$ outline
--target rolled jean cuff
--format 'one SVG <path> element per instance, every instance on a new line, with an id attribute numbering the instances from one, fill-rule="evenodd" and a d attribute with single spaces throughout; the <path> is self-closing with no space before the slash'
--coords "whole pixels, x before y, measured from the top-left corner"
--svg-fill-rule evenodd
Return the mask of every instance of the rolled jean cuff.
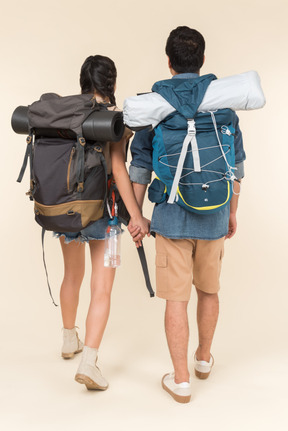
<path id="1" fill-rule="evenodd" d="M 129 171 L 130 180 L 133 182 L 141 184 L 148 184 L 151 182 L 151 178 L 152 174 L 148 169 L 134 166 L 130 164 Z"/>
<path id="2" fill-rule="evenodd" d="M 241 179 L 244 177 L 244 162 L 239 162 L 241 163 L 236 163 L 235 168 L 236 168 L 234 172 L 236 179 L 240 180 Z"/>

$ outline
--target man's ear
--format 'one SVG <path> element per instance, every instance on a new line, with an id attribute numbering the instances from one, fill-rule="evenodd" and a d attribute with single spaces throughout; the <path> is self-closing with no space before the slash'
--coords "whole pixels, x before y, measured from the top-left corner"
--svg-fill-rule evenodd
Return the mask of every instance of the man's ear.
<path id="1" fill-rule="evenodd" d="M 170 72 L 173 76 L 177 74 L 177 73 L 173 68 L 169 57 L 167 57 L 168 59 L 168 65 Z"/>

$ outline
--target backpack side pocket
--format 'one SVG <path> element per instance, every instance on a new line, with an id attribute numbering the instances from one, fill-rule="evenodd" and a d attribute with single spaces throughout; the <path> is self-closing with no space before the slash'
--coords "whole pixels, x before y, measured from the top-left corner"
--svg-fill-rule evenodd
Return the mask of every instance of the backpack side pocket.
<path id="1" fill-rule="evenodd" d="M 152 182 L 148 190 L 148 197 L 151 202 L 156 203 L 161 203 L 165 201 L 167 197 L 167 188 L 165 184 L 157 177 L 152 181 Z"/>

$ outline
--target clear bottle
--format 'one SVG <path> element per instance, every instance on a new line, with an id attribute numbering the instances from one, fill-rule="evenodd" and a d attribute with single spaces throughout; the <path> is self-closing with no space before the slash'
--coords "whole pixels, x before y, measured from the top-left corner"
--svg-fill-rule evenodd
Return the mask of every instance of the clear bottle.
<path id="1" fill-rule="evenodd" d="M 120 266 L 121 262 L 121 257 L 120 253 L 121 247 L 121 229 L 118 225 L 118 221 L 117 217 L 113 217 L 115 218 L 109 220 L 107 228 L 105 235 L 105 241 L 104 264 L 105 267 L 110 267 L 115 268 Z"/>

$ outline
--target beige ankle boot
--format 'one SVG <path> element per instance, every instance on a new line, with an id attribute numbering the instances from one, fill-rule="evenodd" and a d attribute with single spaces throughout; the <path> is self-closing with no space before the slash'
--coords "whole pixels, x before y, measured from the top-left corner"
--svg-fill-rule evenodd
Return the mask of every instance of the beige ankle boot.
<path id="1" fill-rule="evenodd" d="M 69 329 L 63 328 L 63 340 L 62 353 L 62 357 L 65 359 L 70 359 L 74 357 L 74 354 L 81 352 L 83 349 L 83 344 L 80 340 L 78 336 L 78 334 L 76 330 L 76 327 L 72 328 L 74 329 Z"/>
<path id="2" fill-rule="evenodd" d="M 82 359 L 75 376 L 75 379 L 78 383 L 85 384 L 88 390 L 106 390 L 108 387 L 108 383 L 102 375 L 98 367 L 96 366 L 98 351 L 96 348 L 91 348 L 85 345 L 83 349 Z"/>

